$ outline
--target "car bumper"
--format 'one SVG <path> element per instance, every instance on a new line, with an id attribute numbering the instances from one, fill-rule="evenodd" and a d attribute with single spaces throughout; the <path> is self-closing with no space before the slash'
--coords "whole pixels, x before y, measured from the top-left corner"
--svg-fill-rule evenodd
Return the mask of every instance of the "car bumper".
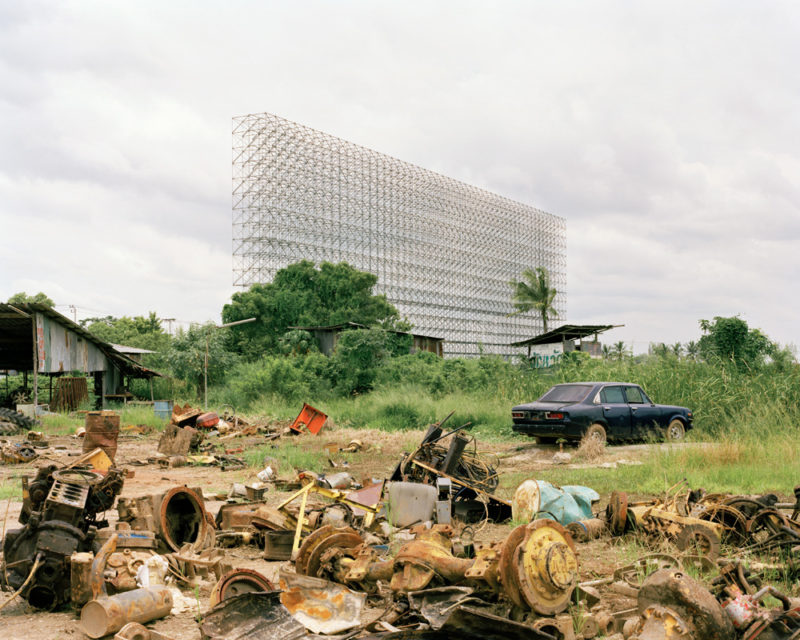
<path id="1" fill-rule="evenodd" d="M 560 423 L 530 422 L 515 422 L 512 427 L 512 432 L 523 434 L 528 436 L 543 437 L 568 438 L 580 438 L 582 434 L 582 429 L 579 425 Z"/>

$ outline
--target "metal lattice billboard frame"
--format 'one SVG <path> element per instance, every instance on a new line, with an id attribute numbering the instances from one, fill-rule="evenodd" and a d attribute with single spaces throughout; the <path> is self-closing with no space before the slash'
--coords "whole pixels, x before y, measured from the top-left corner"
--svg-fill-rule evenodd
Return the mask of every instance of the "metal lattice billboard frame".
<path id="1" fill-rule="evenodd" d="M 554 303 L 560 320 L 566 320 L 566 221 L 562 218 L 265 112 L 233 118 L 233 256 L 234 286 L 270 282 L 277 270 L 300 260 L 344 262 L 378 276 L 377 293 L 383 293 L 414 326 L 414 333 L 444 338 L 447 355 L 476 355 L 480 352 L 510 355 L 518 352 L 505 345 L 542 333 L 541 319 L 534 313 L 512 316 L 510 280 L 519 279 L 522 269 L 544 266 L 558 292 Z"/>

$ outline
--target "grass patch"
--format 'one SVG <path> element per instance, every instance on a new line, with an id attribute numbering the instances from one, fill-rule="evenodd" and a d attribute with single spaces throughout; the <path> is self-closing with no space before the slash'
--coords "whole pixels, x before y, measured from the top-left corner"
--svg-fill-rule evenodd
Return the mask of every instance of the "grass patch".
<path id="1" fill-rule="evenodd" d="M 320 451 L 311 450 L 307 447 L 291 444 L 285 444 L 275 447 L 267 445 L 254 448 L 245 452 L 244 458 L 248 466 L 259 471 L 274 461 L 278 464 L 276 472 L 285 475 L 293 470 L 301 471 L 306 470 L 320 472 L 324 470 L 327 463 L 325 454 Z"/>
<path id="2" fill-rule="evenodd" d="M 162 430 L 168 421 L 155 416 L 152 406 L 130 405 L 117 405 L 107 409 L 118 412 L 120 416 L 120 426 L 133 425 L 144 425 L 156 430 Z M 79 413 L 66 414 L 57 413 L 41 416 L 40 421 L 44 432 L 49 435 L 73 435 L 78 428 L 85 426 L 85 414 Z"/>
<path id="3" fill-rule="evenodd" d="M 84 425 L 84 417 L 71 416 L 67 414 L 42 415 L 39 419 L 42 425 L 41 430 L 48 435 L 72 435 L 80 427 Z"/>
<path id="4" fill-rule="evenodd" d="M 159 431 L 163 429 L 169 421 L 161 418 L 155 414 L 152 406 L 146 405 L 124 405 L 124 406 L 113 409 L 121 413 L 121 426 L 130 425 L 145 425 Z"/>
<path id="5" fill-rule="evenodd" d="M 9 498 L 15 501 L 22 501 L 22 496 L 21 483 L 18 477 L 10 477 L 0 480 L 0 500 L 8 500 Z M 5 505 L 0 505 L 0 517 L 5 513 Z"/>
<path id="6" fill-rule="evenodd" d="M 592 468 L 578 469 L 560 468 L 548 469 L 537 474 L 538 478 L 559 485 L 579 484 L 591 487 L 603 495 L 616 490 L 623 490 L 633 495 L 659 495 L 684 478 L 692 488 L 703 488 L 709 492 L 752 494 L 772 492 L 791 497 L 792 489 L 800 475 L 800 445 L 791 434 L 772 434 L 760 439 L 744 438 L 731 436 L 718 442 L 701 443 L 685 446 L 651 444 L 640 465 L 619 465 L 615 468 Z M 526 473 L 503 474 L 500 487 L 507 493 L 530 475 Z"/>

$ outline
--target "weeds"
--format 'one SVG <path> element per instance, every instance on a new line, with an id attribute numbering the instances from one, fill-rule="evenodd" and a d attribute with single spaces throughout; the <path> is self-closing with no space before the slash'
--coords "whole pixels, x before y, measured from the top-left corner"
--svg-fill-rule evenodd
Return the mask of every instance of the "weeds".
<path id="1" fill-rule="evenodd" d="M 325 466 L 325 456 L 323 452 L 310 450 L 306 447 L 293 444 L 284 444 L 279 447 L 273 447 L 269 445 L 258 447 L 245 452 L 244 458 L 249 467 L 259 470 L 270 464 L 276 472 L 288 473 L 292 470 L 300 471 L 309 470 L 320 472 Z"/>

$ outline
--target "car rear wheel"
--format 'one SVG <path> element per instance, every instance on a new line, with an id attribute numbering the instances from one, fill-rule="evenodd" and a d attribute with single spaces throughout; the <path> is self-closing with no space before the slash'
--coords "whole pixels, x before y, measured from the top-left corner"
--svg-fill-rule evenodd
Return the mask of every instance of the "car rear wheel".
<path id="1" fill-rule="evenodd" d="M 685 436 L 685 427 L 681 420 L 673 419 L 669 424 L 666 430 L 665 439 L 669 442 L 677 442 L 682 440 Z"/>
<path id="2" fill-rule="evenodd" d="M 584 438 L 597 440 L 599 442 L 606 443 L 607 439 L 606 429 L 600 423 L 595 423 L 590 425 L 584 434 Z"/>

